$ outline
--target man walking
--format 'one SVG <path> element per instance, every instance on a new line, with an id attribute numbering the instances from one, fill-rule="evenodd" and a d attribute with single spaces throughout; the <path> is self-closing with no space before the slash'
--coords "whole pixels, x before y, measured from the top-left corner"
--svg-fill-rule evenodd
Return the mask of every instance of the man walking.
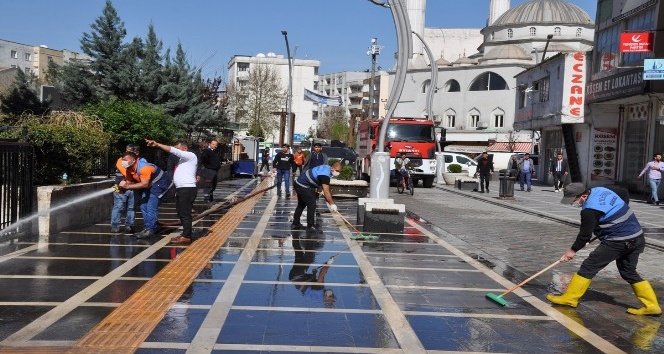
<path id="1" fill-rule="evenodd" d="M 558 151 L 556 160 L 552 162 L 549 173 L 553 175 L 554 185 L 555 192 L 558 193 L 564 186 L 565 180 L 569 172 L 569 168 L 567 160 L 563 159 L 563 153 Z"/>
<path id="2" fill-rule="evenodd" d="M 337 211 L 337 207 L 332 198 L 329 185 L 332 176 L 338 176 L 344 165 L 340 162 L 335 162 L 332 166 L 326 165 L 318 166 L 307 170 L 296 179 L 294 186 L 298 200 L 298 204 L 294 213 L 292 225 L 293 228 L 300 228 L 304 226 L 300 223 L 300 217 L 306 206 L 307 210 L 307 230 L 316 230 L 315 226 L 316 202 L 317 188 L 322 188 L 324 197 L 328 204 L 329 211 Z"/>
<path id="3" fill-rule="evenodd" d="M 293 175 L 294 177 L 297 170 L 299 176 L 302 172 L 305 156 L 303 152 L 301 147 L 298 147 L 293 155 L 294 156 Z"/>
<path id="4" fill-rule="evenodd" d="M 161 199 L 171 186 L 172 181 L 169 175 L 157 166 L 148 162 L 144 159 L 139 159 L 136 152 L 127 151 L 123 154 L 121 165 L 124 170 L 123 174 L 125 178 L 117 186 L 122 190 L 140 191 L 140 209 L 142 213 L 144 221 L 144 229 L 133 236 L 139 239 L 148 238 L 156 236 L 158 213 L 158 209 Z"/>
<path id="5" fill-rule="evenodd" d="M 651 197 L 648 202 L 649 204 L 654 203 L 659 206 L 658 191 L 658 187 L 659 187 L 662 175 L 661 171 L 664 169 L 664 163 L 661 162 L 662 158 L 661 153 L 655 153 L 653 156 L 653 161 L 648 162 L 636 179 L 640 179 L 648 171 L 648 180 L 650 185 L 651 191 Z"/>
<path id="6" fill-rule="evenodd" d="M 213 201 L 213 192 L 215 191 L 218 181 L 218 172 L 221 166 L 221 161 L 218 149 L 218 142 L 215 140 L 211 140 L 206 148 L 202 151 L 200 159 L 200 167 L 199 174 L 204 181 L 204 191 L 203 200 L 211 202 Z"/>
<path id="7" fill-rule="evenodd" d="M 577 307 L 579 299 L 583 296 L 590 284 L 593 277 L 602 269 L 614 261 L 622 278 L 630 284 L 638 299 L 645 305 L 640 308 L 628 308 L 626 312 L 636 315 L 660 315 L 662 312 L 653 289 L 649 282 L 640 277 L 636 269 L 639 257 L 645 247 L 645 240 L 643 230 L 634 213 L 629 207 L 629 194 L 625 189 L 618 187 L 595 187 L 588 189 L 581 183 L 572 183 L 564 188 L 564 195 L 560 203 L 569 204 L 581 207 L 581 226 L 575 242 L 560 258 L 561 262 L 566 262 L 574 258 L 576 252 L 583 248 L 591 239 L 593 233 L 597 235 L 601 243 L 590 254 L 583 262 L 579 270 L 572 278 L 564 294 L 560 295 L 549 294 L 545 297 L 554 304 Z"/>
<path id="8" fill-rule="evenodd" d="M 270 148 L 266 147 L 265 148 L 262 153 L 262 157 L 261 160 L 262 164 L 259 172 L 262 172 L 264 168 L 268 173 L 270 171 L 269 164 L 269 162 Z"/>
<path id="9" fill-rule="evenodd" d="M 192 241 L 192 208 L 197 195 L 196 174 L 198 159 L 194 153 L 189 151 L 189 146 L 187 142 L 182 140 L 176 142 L 174 146 L 163 145 L 153 140 L 146 140 L 148 146 L 156 147 L 178 157 L 179 161 L 175 170 L 173 179 L 176 189 L 176 210 L 183 228 L 182 234 L 172 239 L 170 243 L 187 244 Z"/>
<path id="10" fill-rule="evenodd" d="M 281 146 L 282 150 L 276 154 L 273 160 L 273 169 L 276 173 L 277 179 L 277 195 L 281 197 L 281 186 L 283 180 L 286 186 L 285 187 L 286 197 L 289 198 L 290 196 L 290 176 L 291 170 L 294 164 L 293 159 L 293 155 L 289 151 L 289 144 L 284 144 Z"/>
<path id="11" fill-rule="evenodd" d="M 480 185 L 481 189 L 478 193 L 484 193 L 486 187 L 486 192 L 489 193 L 489 183 L 491 179 L 491 175 L 494 173 L 494 169 L 493 162 L 489 159 L 489 155 L 487 152 L 483 152 L 481 157 L 478 162 L 476 173 L 480 179 Z"/>
<path id="12" fill-rule="evenodd" d="M 310 169 L 322 165 L 328 165 L 328 158 L 326 154 L 322 152 L 322 145 L 319 143 L 315 143 L 313 147 L 313 151 L 309 155 L 303 165 L 303 170 Z"/>
<path id="13" fill-rule="evenodd" d="M 534 165 L 533 160 L 530 159 L 530 153 L 525 153 L 523 159 L 519 162 L 518 167 L 520 175 L 520 190 L 524 192 L 524 183 L 527 188 L 527 192 L 531 192 L 532 177 L 535 173 Z"/>

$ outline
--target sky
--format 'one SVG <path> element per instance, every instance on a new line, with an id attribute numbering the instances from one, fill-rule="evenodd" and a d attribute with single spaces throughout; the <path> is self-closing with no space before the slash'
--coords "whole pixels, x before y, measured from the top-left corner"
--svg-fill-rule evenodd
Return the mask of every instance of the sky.
<path id="1" fill-rule="evenodd" d="M 324 74 L 342 71 L 363 71 L 371 68 L 371 58 L 366 54 L 372 38 L 377 38 L 380 45 L 384 47 L 377 59 L 377 65 L 387 69 L 393 67 L 395 62 L 393 55 L 397 50 L 394 22 L 390 10 L 374 4 L 367 0 L 113 0 L 112 2 L 127 30 L 126 42 L 137 36 L 145 38 L 149 24 L 153 23 L 157 36 L 164 42 L 164 49 L 171 48 L 174 54 L 178 42 L 182 43 L 191 64 L 202 69 L 204 77 L 226 76 L 228 61 L 235 55 L 251 55 L 272 52 L 286 56 L 286 46 L 282 30 L 287 30 L 292 55 L 297 59 L 312 59 L 320 61 L 319 73 Z M 0 0 L 0 38 L 28 45 L 45 45 L 54 49 L 65 49 L 80 52 L 80 40 L 84 32 L 90 32 L 90 26 L 102 12 L 106 0 L 34 0 L 27 2 L 12 0 Z M 429 28 L 483 28 L 488 16 L 489 0 L 427 0 L 425 26 Z M 568 0 L 584 9 L 594 20 L 597 0 Z M 511 0 L 511 8 L 524 3 L 528 0 Z"/>

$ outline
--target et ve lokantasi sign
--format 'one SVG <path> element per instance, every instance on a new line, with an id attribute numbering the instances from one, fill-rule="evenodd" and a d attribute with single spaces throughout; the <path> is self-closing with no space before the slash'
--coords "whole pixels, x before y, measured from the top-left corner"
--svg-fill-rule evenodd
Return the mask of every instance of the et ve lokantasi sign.
<path id="1" fill-rule="evenodd" d="M 650 32 L 623 32 L 620 36 L 620 53 L 646 52 L 652 51 L 653 45 L 653 34 Z"/>

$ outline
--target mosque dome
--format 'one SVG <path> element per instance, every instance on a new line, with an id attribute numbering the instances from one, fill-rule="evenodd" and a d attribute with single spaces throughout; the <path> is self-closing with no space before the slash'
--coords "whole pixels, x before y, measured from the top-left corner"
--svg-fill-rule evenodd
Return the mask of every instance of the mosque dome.
<path id="1" fill-rule="evenodd" d="M 435 61 L 435 63 L 437 67 L 446 66 L 450 65 L 450 62 L 446 60 L 442 57 Z"/>
<path id="2" fill-rule="evenodd" d="M 517 45 L 511 44 L 504 44 L 491 49 L 482 57 L 482 61 L 488 60 L 499 59 L 511 59 L 532 60 L 532 57 L 526 53 L 526 51 L 521 47 Z"/>
<path id="3" fill-rule="evenodd" d="M 517 6 L 509 10 L 499 17 L 491 26 L 507 26 L 531 24 L 551 24 L 558 23 L 588 25 L 593 24 L 593 21 L 585 11 L 576 5 L 562 0 L 534 0 Z"/>
<path id="4" fill-rule="evenodd" d="M 453 66 L 464 65 L 474 65 L 478 63 L 478 61 L 474 59 L 463 56 L 453 62 L 452 63 Z"/>

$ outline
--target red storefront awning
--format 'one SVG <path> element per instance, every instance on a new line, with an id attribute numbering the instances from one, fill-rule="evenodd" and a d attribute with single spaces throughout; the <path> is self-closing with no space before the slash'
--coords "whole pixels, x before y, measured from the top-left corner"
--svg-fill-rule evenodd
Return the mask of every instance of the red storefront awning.
<path id="1" fill-rule="evenodd" d="M 487 148 L 487 151 L 504 152 L 513 152 L 532 153 L 532 142 L 522 143 L 512 143 L 513 145 L 512 150 L 510 147 L 511 144 L 507 142 L 498 142 L 491 145 Z"/>

